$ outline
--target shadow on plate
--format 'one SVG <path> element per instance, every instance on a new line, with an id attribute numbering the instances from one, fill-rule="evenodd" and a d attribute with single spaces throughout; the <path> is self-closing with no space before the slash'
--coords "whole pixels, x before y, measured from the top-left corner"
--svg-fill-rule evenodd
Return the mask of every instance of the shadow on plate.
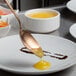
<path id="1" fill-rule="evenodd" d="M 66 74 L 66 75 L 71 72 L 74 68 L 74 66 L 71 67 L 62 71 L 57 72 L 52 74 L 48 73 L 50 74 L 41 75 L 26 75 L 28 76 L 65 76 L 65 72 Z M 24 76 L 27 74 L 19 74 L 6 71 L 2 70 L 0 70 L 0 75 L 4 76 L 8 75 L 6 76 Z"/>

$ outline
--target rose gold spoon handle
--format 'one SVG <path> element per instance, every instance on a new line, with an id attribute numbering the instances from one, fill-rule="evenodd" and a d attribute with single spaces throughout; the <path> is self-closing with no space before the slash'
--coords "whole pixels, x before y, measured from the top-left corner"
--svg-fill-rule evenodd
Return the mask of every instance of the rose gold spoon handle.
<path id="1" fill-rule="evenodd" d="M 22 28 L 21 25 L 22 27 L 21 23 L 20 19 L 19 19 L 17 14 L 16 14 L 14 10 L 10 4 L 8 0 L 4 0 L 5 2 L 8 6 L 14 15 L 18 21 L 19 23 L 20 29 L 22 29 Z"/>
<path id="2" fill-rule="evenodd" d="M 33 36 L 32 36 L 30 32 L 26 30 L 22 30 L 22 29 L 21 25 L 22 27 L 21 22 L 19 18 L 15 12 L 14 11 L 12 7 L 8 1 L 9 0 L 4 0 L 5 2 L 11 10 L 14 15 L 18 21 L 19 22 L 20 30 L 20 36 L 23 43 L 25 47 L 26 47 L 33 52 L 36 56 L 40 57 L 40 58 L 44 56 L 44 54 L 41 47 L 40 46 Z"/>

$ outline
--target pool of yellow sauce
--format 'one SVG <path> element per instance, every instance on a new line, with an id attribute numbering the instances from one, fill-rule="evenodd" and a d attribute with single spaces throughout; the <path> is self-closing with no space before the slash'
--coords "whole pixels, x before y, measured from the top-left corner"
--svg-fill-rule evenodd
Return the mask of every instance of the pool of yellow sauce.
<path id="1" fill-rule="evenodd" d="M 36 69 L 41 70 L 46 70 L 50 68 L 51 67 L 51 63 L 45 60 L 40 60 L 39 62 L 35 63 L 33 67 Z"/>
<path id="2" fill-rule="evenodd" d="M 52 17 L 57 16 L 57 13 L 56 12 L 52 12 L 47 11 L 43 12 L 37 12 L 29 14 L 28 15 L 29 17 L 34 18 L 48 18 Z"/>

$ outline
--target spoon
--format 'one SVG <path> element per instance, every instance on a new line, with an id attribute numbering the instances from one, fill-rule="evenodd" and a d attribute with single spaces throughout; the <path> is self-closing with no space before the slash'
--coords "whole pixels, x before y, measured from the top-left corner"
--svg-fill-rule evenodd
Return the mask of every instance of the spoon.
<path id="1" fill-rule="evenodd" d="M 16 18 L 19 23 L 19 34 L 22 42 L 25 47 L 27 47 L 27 49 L 29 49 L 31 51 L 37 56 L 41 58 L 45 55 L 44 54 L 41 47 L 35 39 L 28 30 L 24 30 L 22 29 L 22 25 L 20 20 L 18 16 L 15 12 L 11 5 L 10 4 L 8 0 L 4 0 L 7 5 L 10 9 Z"/>

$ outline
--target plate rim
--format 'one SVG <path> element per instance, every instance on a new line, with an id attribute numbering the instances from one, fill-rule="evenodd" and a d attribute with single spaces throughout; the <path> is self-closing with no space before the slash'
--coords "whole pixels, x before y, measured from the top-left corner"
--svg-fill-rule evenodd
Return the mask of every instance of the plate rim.
<path id="1" fill-rule="evenodd" d="M 72 32 L 73 27 L 76 26 L 76 23 L 72 24 L 72 25 L 69 30 L 70 33 L 75 39 L 76 37 Z"/>
<path id="2" fill-rule="evenodd" d="M 69 1 L 68 1 L 66 5 L 69 10 L 75 13 L 76 13 L 76 10 L 73 10 L 70 6 L 69 8 L 69 4 L 72 4 L 70 3 L 74 1 L 75 0 L 71 0 Z"/>

